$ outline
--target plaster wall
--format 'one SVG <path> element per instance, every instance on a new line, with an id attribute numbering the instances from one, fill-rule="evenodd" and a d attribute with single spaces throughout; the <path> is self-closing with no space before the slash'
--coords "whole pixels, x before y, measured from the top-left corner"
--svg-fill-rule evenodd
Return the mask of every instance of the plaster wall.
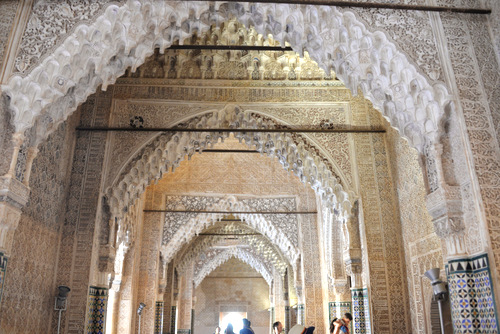
<path id="1" fill-rule="evenodd" d="M 196 301 L 195 308 L 195 325 L 194 332 L 200 334 L 208 334 L 213 333 L 215 328 L 219 323 L 219 316 L 220 312 L 233 310 L 247 312 L 247 318 L 252 322 L 252 328 L 256 334 L 268 334 L 270 314 L 269 310 L 269 287 L 266 282 L 259 273 L 241 261 L 233 258 L 229 260 L 218 268 L 203 280 L 201 284 L 195 290 Z"/>

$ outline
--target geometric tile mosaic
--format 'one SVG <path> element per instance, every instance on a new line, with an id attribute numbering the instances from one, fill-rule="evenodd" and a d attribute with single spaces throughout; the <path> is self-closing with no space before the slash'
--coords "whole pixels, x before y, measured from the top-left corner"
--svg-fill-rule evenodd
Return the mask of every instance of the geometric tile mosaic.
<path id="1" fill-rule="evenodd" d="M 488 334 L 498 333 L 498 318 L 493 289 L 491 282 L 491 276 L 488 255 L 484 254 L 473 258 L 459 259 L 449 261 L 446 267 L 450 298 L 451 311 L 453 327 L 455 333 L 481 333 Z"/>
<path id="2" fill-rule="evenodd" d="M 7 258 L 1 251 L 0 254 L 0 302 L 1 302 L 3 290 L 4 283 L 6 275 L 7 263 Z"/>
<path id="3" fill-rule="evenodd" d="M 106 313 L 107 304 L 108 296 L 108 288 L 89 286 L 88 313 L 88 321 L 87 334 L 104 334 L 105 329 Z"/>
<path id="4" fill-rule="evenodd" d="M 352 302 L 330 302 L 329 305 L 329 323 L 331 323 L 332 319 L 337 318 L 342 318 L 345 313 L 351 313 L 352 315 Z M 350 333 L 354 333 L 352 331 L 352 321 L 349 326 L 350 327 L 349 329 Z"/>
<path id="5" fill-rule="evenodd" d="M 163 311 L 164 303 L 161 301 L 157 301 L 156 304 L 155 312 L 155 316 L 154 333 L 157 334 L 163 334 Z"/>
<path id="6" fill-rule="evenodd" d="M 369 310 L 368 297 L 368 292 L 366 288 L 364 289 L 351 289 L 352 300 L 352 304 L 353 314 L 352 312 L 353 319 L 353 323 L 354 331 L 350 332 L 357 334 L 366 334 L 371 333 L 370 322 Z"/>

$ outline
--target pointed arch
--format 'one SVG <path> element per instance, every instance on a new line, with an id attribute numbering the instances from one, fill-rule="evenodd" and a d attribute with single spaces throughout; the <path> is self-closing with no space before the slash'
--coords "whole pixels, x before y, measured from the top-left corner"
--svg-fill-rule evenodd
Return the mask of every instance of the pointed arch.
<path id="1" fill-rule="evenodd" d="M 185 132 L 172 134 L 160 134 L 145 148 L 140 157 L 132 162 L 129 168 L 129 172 L 124 174 L 106 191 L 113 216 L 120 220 L 129 206 L 136 201 L 150 183 L 158 180 L 171 169 L 174 170 L 186 156 L 190 156 L 196 152 L 212 146 L 221 138 L 229 137 L 229 132 L 216 134 L 208 132 L 200 133 Z M 309 182 L 311 186 L 324 202 L 326 207 L 335 208 L 338 214 L 342 215 L 349 212 L 352 199 L 320 156 L 308 149 L 304 141 L 297 142 L 289 133 L 256 133 L 250 134 L 236 133 L 235 137 L 243 141 L 249 146 L 256 146 L 258 150 L 271 157 L 276 157 L 286 170 L 292 170 L 302 182 Z M 187 127 L 214 128 L 276 128 L 273 122 L 254 117 L 252 110 L 242 110 L 238 105 L 228 104 L 225 108 L 193 118 L 181 125 Z"/>
<path id="2" fill-rule="evenodd" d="M 224 214 L 215 213 L 213 214 L 200 213 L 186 221 L 183 221 L 176 231 L 168 231 L 168 235 L 164 234 L 163 239 L 161 252 L 166 262 L 168 262 L 174 257 L 184 244 L 191 242 L 198 234 L 224 217 Z M 278 246 L 281 252 L 290 263 L 295 263 L 300 253 L 299 248 L 294 245 L 287 234 L 278 228 L 270 221 L 266 219 L 264 215 L 248 214 L 234 214 L 234 216 L 246 222 L 247 225 L 265 236 L 273 243 Z M 207 211 L 252 211 L 252 208 L 237 199 L 233 196 L 226 196 L 212 205 L 206 208 Z"/>
<path id="3" fill-rule="evenodd" d="M 282 273 L 287 267 L 289 265 L 287 261 L 279 251 L 276 246 L 272 244 L 270 240 L 262 236 L 238 236 L 238 243 L 234 246 L 252 250 L 258 256 L 268 269 L 273 268 Z M 194 261 L 216 249 L 219 247 L 227 247 L 221 245 L 221 238 L 218 236 L 205 236 L 202 240 L 188 244 L 184 249 L 180 251 L 176 261 L 177 266 L 182 271 Z M 243 227 L 240 223 L 237 227 L 239 232 Z M 256 231 L 249 227 L 247 227 L 243 230 Z"/>
<path id="4" fill-rule="evenodd" d="M 238 247 L 232 247 L 217 255 L 209 261 L 205 263 L 199 272 L 195 275 L 194 280 L 195 288 L 203 281 L 203 279 L 218 267 L 232 258 L 238 259 L 244 262 L 260 273 L 266 281 L 268 285 L 272 285 L 271 284 L 273 277 L 271 273 L 266 268 L 264 264 L 251 253 L 244 250 Z"/>

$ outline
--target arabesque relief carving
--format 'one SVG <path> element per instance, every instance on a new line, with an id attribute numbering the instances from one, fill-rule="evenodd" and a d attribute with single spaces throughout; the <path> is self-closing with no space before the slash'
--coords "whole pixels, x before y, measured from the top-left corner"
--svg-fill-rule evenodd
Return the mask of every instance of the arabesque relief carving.
<path id="1" fill-rule="evenodd" d="M 240 23 L 248 27 L 253 26 L 258 33 L 271 36 L 282 45 L 288 43 L 297 50 L 307 50 L 312 59 L 328 72 L 333 69 L 337 76 L 356 94 L 359 87 L 363 93 L 415 147 L 421 149 L 425 137 L 435 139 L 441 111 L 449 101 L 447 89 L 438 83 L 432 86 L 381 32 L 372 33 L 349 11 L 339 12 L 335 7 L 326 7 L 278 5 L 283 23 L 263 13 L 276 11 L 275 4 L 261 4 L 256 5 L 217 3 L 213 7 L 207 3 L 170 3 L 147 1 L 140 4 L 127 2 L 121 6 L 109 5 L 101 16 L 91 24 L 78 26 L 57 49 L 25 77 L 13 76 L 3 90 L 10 97 L 16 131 L 21 132 L 35 124 L 36 119 L 45 114 L 51 116 L 53 129 L 61 122 L 100 85 L 105 89 L 131 66 L 133 72 L 158 45 L 161 52 L 177 40 L 183 42 L 195 32 L 208 30 L 213 22 L 222 22 L 234 15 Z M 134 17 L 130 26 L 121 25 L 119 18 Z M 156 32 L 158 39 L 151 39 L 149 31 Z M 305 33 L 316 36 L 312 39 L 304 39 Z M 191 9 L 198 15 L 190 16 Z M 370 58 L 362 55 L 371 54 Z"/>

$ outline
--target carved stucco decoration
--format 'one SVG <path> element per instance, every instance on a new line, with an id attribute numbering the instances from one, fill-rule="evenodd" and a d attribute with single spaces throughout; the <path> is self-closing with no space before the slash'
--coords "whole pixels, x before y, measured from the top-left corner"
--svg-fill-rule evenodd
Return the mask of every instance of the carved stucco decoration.
<path id="1" fill-rule="evenodd" d="M 170 169 L 174 170 L 186 156 L 190 156 L 199 150 L 213 146 L 217 141 L 228 137 L 229 133 L 185 133 L 162 134 L 155 138 L 153 143 L 145 148 L 144 152 L 133 162 L 128 172 L 116 181 L 114 185 L 106 190 L 113 217 L 120 219 L 129 206 L 140 196 L 151 182 L 159 180 Z M 293 138 L 293 134 L 273 133 L 266 134 L 256 133 L 236 133 L 235 137 L 244 141 L 250 147 L 255 146 L 260 151 L 271 157 L 277 157 L 280 162 L 286 170 L 292 170 L 297 177 L 303 182 L 309 182 L 311 186 L 324 202 L 326 207 L 335 208 L 341 215 L 350 210 L 350 197 L 343 188 L 321 157 L 311 152 L 303 142 Z M 201 117 L 197 117 L 180 126 L 210 128 L 275 128 L 275 123 L 254 117 L 251 111 L 243 111 L 236 105 L 227 105 L 224 109 L 208 113 Z"/>
<path id="2" fill-rule="evenodd" d="M 251 253 L 239 247 L 232 247 L 227 249 L 222 252 L 218 253 L 212 258 L 208 259 L 200 269 L 194 278 L 194 284 L 196 288 L 202 281 L 205 277 L 222 264 L 226 262 L 232 258 L 236 258 L 246 263 L 259 272 L 269 285 L 271 285 L 273 279 L 273 275 L 267 270 L 265 265 L 257 258 Z"/>
<path id="3" fill-rule="evenodd" d="M 435 139 L 442 110 L 449 102 L 449 95 L 445 86 L 439 84 L 431 85 L 381 31 L 371 32 L 349 11 L 340 12 L 334 7 L 322 6 L 252 3 L 165 2 L 164 1 L 127 1 L 123 6 L 111 5 L 91 24 L 78 26 L 51 55 L 47 57 L 25 77 L 18 75 L 12 77 L 2 89 L 9 96 L 15 130 L 19 133 L 34 125 L 36 119 L 43 115 L 49 115 L 54 128 L 63 121 L 101 84 L 104 90 L 130 67 L 135 71 L 158 46 L 161 52 L 177 40 L 182 41 L 196 32 L 207 30 L 209 25 L 234 18 L 247 26 L 254 26 L 256 31 L 265 35 L 271 34 L 282 45 L 288 43 L 297 51 L 307 50 L 313 60 L 328 72 L 331 68 L 354 94 L 359 89 L 390 121 L 419 151 L 424 143 L 424 138 Z M 54 129 L 46 129 L 49 134 Z"/>
<path id="4" fill-rule="evenodd" d="M 155 49 L 154 54 L 146 59 L 145 63 L 138 68 L 135 72 L 127 71 L 124 76 L 133 79 L 141 78 L 198 79 L 253 80 L 331 80 L 336 77 L 334 73 L 327 73 L 319 67 L 317 63 L 310 59 L 308 52 L 304 51 L 304 56 L 300 57 L 298 53 L 291 51 L 283 51 L 231 50 L 178 50 L 166 49 L 164 54 L 159 54 L 159 49 Z M 200 36 L 194 35 L 184 40 L 183 45 L 212 45 L 216 44 L 229 45 L 261 45 L 280 46 L 270 35 L 266 39 L 252 27 L 246 28 L 243 24 L 233 19 L 216 26 L 212 26 Z"/>
<path id="5" fill-rule="evenodd" d="M 166 213 L 165 224 L 162 245 L 162 254 L 166 262 L 169 262 L 177 253 L 182 248 L 183 244 L 188 243 L 204 230 L 213 225 L 225 217 L 228 214 L 214 213 L 185 213 L 180 220 L 180 213 Z M 281 252 L 290 263 L 294 263 L 301 251 L 294 245 L 287 234 L 293 234 L 288 231 L 274 225 L 272 220 L 268 220 L 260 214 L 233 214 L 233 216 L 245 221 L 251 228 L 266 236 L 271 241 L 278 246 Z M 206 211 L 256 211 L 254 208 L 249 206 L 234 196 L 227 196 L 223 198 L 197 197 L 189 197 L 191 201 L 199 202 L 198 204 L 202 205 L 199 209 Z M 288 224 L 297 226 L 297 222 Z"/>
<path id="6" fill-rule="evenodd" d="M 5 49 L 8 42 L 8 38 L 15 18 L 17 8 L 20 2 L 16 0 L 5 0 L 0 3 L 0 10 L 2 11 L 2 15 L 0 15 L 0 67 L 1 69 L 3 64 L 5 53 Z"/>
<path id="7" fill-rule="evenodd" d="M 50 53 L 53 49 L 60 41 L 60 36 L 65 36 L 73 30 L 76 25 L 84 22 L 88 23 L 96 18 L 97 15 L 101 14 L 110 2 L 117 3 L 124 2 L 124 0 L 102 0 L 98 1 L 84 0 L 73 1 L 71 0 L 37 0 L 33 6 L 28 24 L 24 35 L 16 58 L 15 67 L 16 71 L 23 73 L 27 72 L 39 63 L 41 58 Z"/>
<path id="8" fill-rule="evenodd" d="M 438 80 L 443 81 L 443 72 L 441 63 L 438 53 L 438 45 L 431 24 L 432 20 L 437 20 L 429 12 L 421 11 L 387 10 L 374 8 L 370 9 L 359 9 L 353 12 L 372 32 L 378 29 L 383 29 L 387 34 L 389 39 L 407 54 L 410 62 L 418 67 L 424 75 L 434 82 Z"/>

